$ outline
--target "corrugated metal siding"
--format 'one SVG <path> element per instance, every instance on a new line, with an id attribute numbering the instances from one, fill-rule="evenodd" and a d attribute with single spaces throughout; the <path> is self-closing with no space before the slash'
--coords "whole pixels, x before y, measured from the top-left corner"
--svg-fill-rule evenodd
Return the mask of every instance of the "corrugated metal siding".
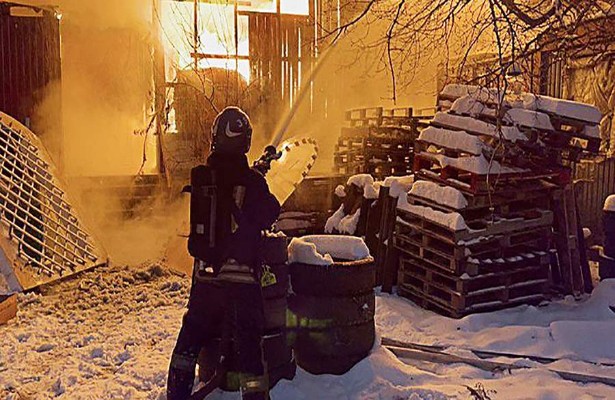
<path id="1" fill-rule="evenodd" d="M 602 217 L 602 211 L 604 202 L 608 196 L 615 193 L 615 159 L 612 158 L 599 161 L 585 161 L 578 164 L 575 179 L 587 181 L 580 185 L 577 193 L 580 212 L 583 226 L 591 229 L 593 233 L 591 243 L 600 244 L 603 240 Z"/>
<path id="2" fill-rule="evenodd" d="M 23 123 L 29 124 L 33 117 L 38 103 L 43 99 L 45 89 L 52 82 L 59 80 L 61 75 L 60 34 L 59 21 L 53 11 L 33 8 L 40 16 L 11 16 L 11 7 L 24 7 L 9 3 L 0 3 L 0 110 L 12 116 Z M 58 119 L 60 109 L 58 104 Z"/>

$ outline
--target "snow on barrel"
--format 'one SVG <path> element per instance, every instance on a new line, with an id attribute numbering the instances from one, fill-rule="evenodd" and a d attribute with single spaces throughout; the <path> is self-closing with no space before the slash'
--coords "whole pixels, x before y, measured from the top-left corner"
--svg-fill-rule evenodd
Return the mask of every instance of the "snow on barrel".
<path id="1" fill-rule="evenodd" d="M 344 374 L 370 353 L 375 341 L 375 325 L 374 321 L 375 307 L 375 265 L 367 247 L 361 238 L 335 235 L 318 235 L 292 239 L 289 249 L 290 273 L 293 294 L 289 300 L 289 328 L 295 328 L 295 354 L 298 366 L 313 374 Z"/>

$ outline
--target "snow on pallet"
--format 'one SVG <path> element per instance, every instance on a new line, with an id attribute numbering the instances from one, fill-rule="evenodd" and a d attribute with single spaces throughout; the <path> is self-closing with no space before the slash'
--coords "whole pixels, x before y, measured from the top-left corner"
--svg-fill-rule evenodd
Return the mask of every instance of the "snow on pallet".
<path id="1" fill-rule="evenodd" d="M 481 261 L 467 257 L 465 270 L 449 270 L 433 264 L 433 260 L 423 254 L 416 254 L 405 247 L 401 253 L 398 281 L 398 293 L 416 302 L 423 307 L 433 309 L 442 314 L 458 318 L 470 313 L 498 309 L 524 303 L 543 300 L 551 287 L 550 264 L 550 255 L 544 251 L 521 252 L 517 249 L 515 255 L 496 259 L 485 258 Z M 491 243 L 491 249 L 499 249 Z M 471 268 L 476 266 L 477 270 L 472 272 Z"/>
<path id="2" fill-rule="evenodd" d="M 481 117 L 493 120 L 497 118 L 497 111 L 495 106 L 486 104 L 471 96 L 464 96 L 455 100 L 450 107 L 450 111 L 452 114 L 463 115 L 474 117 Z"/>
<path id="3" fill-rule="evenodd" d="M 422 131 L 417 141 L 417 152 L 426 151 L 431 146 L 437 146 L 441 148 L 476 156 L 482 155 L 484 150 L 490 148 L 477 136 L 471 135 L 464 131 L 453 131 L 448 129 L 438 128 L 432 126 Z"/>
<path id="4" fill-rule="evenodd" d="M 602 114 L 596 107 L 588 104 L 545 96 L 527 93 L 522 96 L 524 109 L 532 110 L 536 110 L 566 119 L 572 122 L 576 121 L 586 125 L 599 125 L 602 119 Z"/>
<path id="5" fill-rule="evenodd" d="M 497 161 L 490 162 L 485 156 L 471 157 L 450 157 L 439 154 L 423 152 L 415 155 L 414 162 L 415 176 L 452 186 L 467 193 L 487 193 L 497 187 L 503 187 L 510 184 L 516 184 L 537 182 L 543 179 L 565 179 L 560 171 L 532 171 L 525 169 L 503 166 Z"/>
<path id="6" fill-rule="evenodd" d="M 491 105 L 495 105 L 503 101 L 503 95 L 504 93 L 494 88 L 488 88 L 474 85 L 454 84 L 447 84 L 439 95 L 439 99 L 451 102 L 463 97 L 467 97 L 479 102 Z"/>
<path id="7" fill-rule="evenodd" d="M 533 129 L 553 132 L 555 129 L 548 114 L 538 111 L 512 107 L 507 101 L 503 105 L 502 113 L 503 117 L 501 122 L 507 126 L 515 126 L 520 128 Z M 485 104 L 477 100 L 470 96 L 465 96 L 455 100 L 450 109 L 450 114 L 480 119 L 494 125 L 497 121 L 498 113 L 496 109 Z"/>
<path id="8" fill-rule="evenodd" d="M 459 131 L 464 131 L 471 134 L 484 136 L 496 139 L 506 140 L 512 142 L 523 141 L 527 141 L 528 137 L 521 132 L 517 127 L 511 126 L 501 126 L 499 129 L 497 125 L 467 116 L 457 115 L 448 113 L 439 112 L 435 116 L 432 122 L 432 126 Z"/>
<path id="9" fill-rule="evenodd" d="M 465 193 L 455 188 L 426 180 L 415 182 L 406 200 L 409 204 L 428 207 L 444 212 L 460 212 L 466 221 L 473 221 L 487 218 L 491 219 L 495 215 L 511 219 L 517 214 L 539 209 L 545 210 L 550 208 L 551 195 L 554 185 L 542 181 L 536 184 L 508 186 L 505 191 L 498 191 L 487 194 L 473 194 Z"/>
<path id="10" fill-rule="evenodd" d="M 500 288 L 531 283 L 541 282 L 545 284 L 549 284 L 549 263 L 536 257 L 533 262 L 526 262 L 525 266 L 513 268 L 504 268 L 497 272 L 487 273 L 471 277 L 465 274 L 461 276 L 456 276 L 434 268 L 417 258 L 401 257 L 401 269 L 403 276 L 402 284 L 409 284 L 426 293 L 430 292 L 430 287 L 435 287 L 448 292 L 457 297 L 470 296 L 474 294 L 500 290 Z"/>
<path id="11" fill-rule="evenodd" d="M 439 98 L 439 112 L 432 123 L 436 126 L 450 129 L 464 130 L 471 134 L 486 135 L 513 142 L 527 140 L 523 132 L 531 137 L 538 133 L 540 141 L 547 147 L 556 147 L 564 149 L 579 148 L 586 152 L 594 154 L 598 152 L 600 147 L 600 131 L 601 113 L 597 108 L 591 105 L 568 100 L 558 99 L 526 93 L 519 95 L 510 95 L 505 99 L 495 95 L 496 89 L 481 88 L 469 85 L 447 85 Z M 502 124 L 501 133 L 498 127 L 498 111 L 502 117 L 499 122 Z M 573 153 L 570 158 L 574 161 L 578 155 Z M 521 136 L 516 135 L 521 132 Z"/>
<path id="12" fill-rule="evenodd" d="M 548 251 L 554 214 L 549 210 L 538 208 L 538 205 L 548 206 L 549 202 L 548 192 L 543 192 L 542 199 L 532 192 L 531 198 L 518 194 L 510 199 L 510 204 L 501 203 L 495 207 L 482 196 L 466 196 L 456 189 L 427 181 L 418 181 L 409 194 L 402 194 L 398 201 L 395 244 L 402 253 L 420 257 L 435 266 L 445 270 L 474 275 L 498 265 L 480 265 L 480 260 L 494 259 L 509 259 L 508 263 L 516 263 L 509 258 L 529 253 L 530 259 L 535 257 L 534 251 Z M 478 261 L 469 262 L 469 256 Z"/>
<path id="13" fill-rule="evenodd" d="M 486 312 L 509 308 L 524 304 L 539 304 L 547 298 L 545 291 L 548 285 L 541 280 L 534 283 L 526 283 L 513 286 L 507 288 L 503 287 L 498 291 L 493 291 L 471 297 L 457 297 L 445 291 L 433 289 L 427 295 L 409 285 L 398 285 L 398 292 L 401 296 L 405 297 L 422 307 L 453 318 L 461 318 L 469 314 L 480 312 Z"/>
<path id="14" fill-rule="evenodd" d="M 488 194 L 476 194 L 468 193 L 447 185 L 428 180 L 422 180 L 415 183 L 409 192 L 412 196 L 408 197 L 408 201 L 413 200 L 413 205 L 417 202 L 422 201 L 435 208 L 444 208 L 444 210 L 480 210 L 493 207 L 495 213 L 499 209 L 513 208 L 507 207 L 519 202 L 525 202 L 530 201 L 534 202 L 538 199 L 549 200 L 550 192 L 555 189 L 555 185 L 543 181 L 524 183 L 505 188 Z"/>
<path id="15" fill-rule="evenodd" d="M 452 106 L 459 99 L 463 100 L 454 108 L 458 109 L 480 111 L 484 114 L 490 113 L 479 109 L 475 103 L 482 103 L 493 109 L 497 104 L 504 108 L 521 108 L 532 111 L 537 111 L 591 125 L 596 125 L 600 124 L 602 117 L 601 112 L 594 106 L 584 103 L 528 93 L 523 93 L 519 99 L 514 99 L 510 100 L 504 98 L 504 93 L 495 88 L 488 88 L 471 85 L 455 84 L 448 84 L 442 91 L 439 96 L 440 100 L 448 101 Z"/>
<path id="16" fill-rule="evenodd" d="M 397 219 L 395 235 L 395 245 L 401 253 L 420 258 L 435 267 L 458 274 L 466 273 L 471 276 L 500 269 L 510 264 L 514 265 L 522 264 L 524 258 L 542 257 L 548 249 L 551 236 L 550 228 L 538 228 L 525 231 L 482 237 L 471 241 L 454 244 L 440 237 L 432 235 L 428 232 L 423 232 L 406 224 L 402 219 Z M 505 264 L 497 260 L 505 260 Z"/>
<path id="17" fill-rule="evenodd" d="M 427 207 L 415 205 L 400 200 L 398 204 L 398 218 L 409 225 L 455 244 L 464 241 L 468 241 L 483 237 L 496 235 L 553 225 L 553 213 L 549 210 L 529 210 L 517 213 L 513 216 L 507 218 L 494 215 L 490 220 L 486 219 L 475 220 L 470 222 L 465 220 L 462 215 L 456 212 L 446 213 Z"/>

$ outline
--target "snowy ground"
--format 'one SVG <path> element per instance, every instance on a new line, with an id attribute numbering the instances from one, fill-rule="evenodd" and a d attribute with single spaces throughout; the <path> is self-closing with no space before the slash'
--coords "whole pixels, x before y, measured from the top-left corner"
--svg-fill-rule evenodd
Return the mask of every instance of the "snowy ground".
<path id="1" fill-rule="evenodd" d="M 0 399 L 163 399 L 168 363 L 187 297 L 188 280 L 157 267 L 116 268 L 98 270 L 44 289 L 42 293 L 21 296 L 19 317 L 7 326 L 0 327 Z M 419 309 L 410 302 L 393 296 L 379 295 L 377 306 L 377 322 L 380 335 L 409 342 L 447 345 L 450 353 L 467 354 L 467 349 L 495 350 L 510 353 L 545 356 L 563 359 L 548 367 L 605 376 L 615 377 L 615 367 L 597 366 L 597 362 L 615 364 L 615 347 L 612 342 L 615 329 L 615 314 L 608 309 L 615 300 L 615 281 L 603 283 L 591 299 L 581 302 L 566 300 L 541 308 L 525 307 L 453 320 Z M 490 399 L 615 399 L 615 388 L 600 384 L 580 384 L 564 381 L 541 365 L 525 360 L 520 361 L 529 369 L 490 373 L 462 364 L 446 365 L 412 361 L 401 362 L 388 351 L 378 347 L 373 354 L 343 377 L 315 376 L 300 371 L 293 382 L 283 381 L 272 392 L 273 399 L 359 399 L 402 400 L 472 398 L 467 388 L 482 384 L 489 392 Z M 215 399 L 236 399 L 237 395 L 217 393 Z"/>

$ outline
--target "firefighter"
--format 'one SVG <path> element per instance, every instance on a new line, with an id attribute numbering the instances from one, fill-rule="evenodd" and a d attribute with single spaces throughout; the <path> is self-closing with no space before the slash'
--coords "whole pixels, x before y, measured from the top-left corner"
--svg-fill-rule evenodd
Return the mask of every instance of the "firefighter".
<path id="1" fill-rule="evenodd" d="M 268 399 L 268 383 L 263 359 L 262 340 L 264 328 L 263 302 L 260 281 L 260 262 L 258 253 L 263 230 L 270 228 L 280 214 L 280 204 L 270 192 L 263 174 L 257 169 L 249 167 L 246 155 L 251 145 L 252 128 L 248 116 L 237 107 L 228 107 L 217 116 L 212 127 L 212 152 L 204 166 L 199 166 L 192 170 L 191 199 L 191 230 L 188 247 L 195 260 L 192 286 L 188 306 L 172 357 L 168 379 L 167 400 L 184 400 L 191 395 L 198 355 L 204 345 L 223 334 L 223 325 L 233 320 L 233 337 L 242 394 L 244 400 Z"/>

